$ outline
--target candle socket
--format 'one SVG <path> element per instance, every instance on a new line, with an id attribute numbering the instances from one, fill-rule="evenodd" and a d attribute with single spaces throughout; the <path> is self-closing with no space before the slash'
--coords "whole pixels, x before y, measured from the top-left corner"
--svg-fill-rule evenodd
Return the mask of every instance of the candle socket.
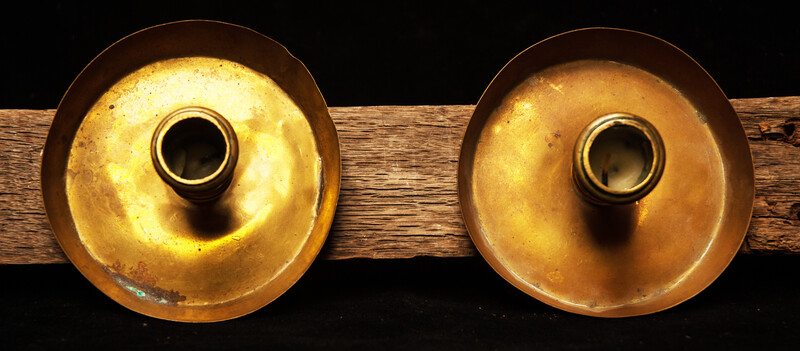
<path id="1" fill-rule="evenodd" d="M 151 143 L 151 154 L 156 173 L 179 195 L 195 203 L 208 203 L 218 198 L 229 186 L 233 177 L 233 173 L 238 157 L 238 142 L 233 129 L 229 122 L 215 111 L 201 107 L 186 107 L 177 110 L 165 117 L 156 128 Z"/>
<path id="2" fill-rule="evenodd" d="M 627 113 L 612 113 L 601 117 L 590 123 L 578 136 L 573 155 L 573 179 L 577 190 L 587 201 L 601 205 L 622 205 L 634 202 L 644 197 L 656 186 L 662 175 L 665 163 L 665 152 L 662 139 L 652 124 L 640 117 Z"/>

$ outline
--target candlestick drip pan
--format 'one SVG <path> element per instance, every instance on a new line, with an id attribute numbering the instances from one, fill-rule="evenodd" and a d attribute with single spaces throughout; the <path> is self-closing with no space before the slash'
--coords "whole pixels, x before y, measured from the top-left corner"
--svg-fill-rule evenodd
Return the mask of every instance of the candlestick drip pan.
<path id="1" fill-rule="evenodd" d="M 340 186 L 340 154 L 337 134 L 324 100 L 306 67 L 278 43 L 249 29 L 213 21 L 184 21 L 153 27 L 128 36 L 104 51 L 77 77 L 59 105 L 43 151 L 42 186 L 45 207 L 54 235 L 72 263 L 101 291 L 124 306 L 149 316 L 176 321 L 204 322 L 228 319 L 252 312 L 280 296 L 302 276 L 321 248 L 332 222 Z M 159 134 L 157 127 L 169 116 L 181 117 Z M 202 170 L 197 176 L 183 174 L 192 167 Z"/>
<path id="2" fill-rule="evenodd" d="M 522 52 L 504 67 L 482 95 L 468 126 L 461 151 L 458 175 L 459 198 L 465 224 L 480 253 L 501 276 L 524 292 L 548 304 L 567 311 L 594 316 L 617 317 L 647 314 L 671 307 L 702 291 L 725 269 L 741 245 L 749 223 L 754 199 L 754 176 L 753 163 L 745 133 L 729 101 L 711 77 L 686 54 L 663 40 L 641 33 L 617 29 L 593 28 L 569 32 L 543 41 Z M 586 200 L 575 187 L 572 172 L 573 150 L 580 132 L 597 117 L 615 113 L 637 114 L 651 123 L 663 138 L 666 159 L 662 178 L 647 196 L 629 205 L 601 206 Z"/>

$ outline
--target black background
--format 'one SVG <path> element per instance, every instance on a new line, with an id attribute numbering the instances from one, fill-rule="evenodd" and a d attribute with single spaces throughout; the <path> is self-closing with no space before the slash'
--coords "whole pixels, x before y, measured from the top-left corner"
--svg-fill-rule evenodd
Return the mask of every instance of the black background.
<path id="1" fill-rule="evenodd" d="M 120 38 L 153 25 L 183 19 L 212 19 L 243 25 L 275 39 L 308 66 L 329 106 L 475 104 L 486 86 L 507 61 L 532 44 L 562 32 L 583 27 L 606 26 L 637 30 L 663 38 L 689 54 L 711 74 L 729 98 L 800 95 L 800 29 L 790 10 L 766 3 L 698 1 L 690 5 L 640 3 L 576 2 L 397 2 L 379 3 L 194 1 L 178 4 L 166 1 L 85 5 L 60 2 L 43 4 L 23 3 L 15 11 L 5 7 L 0 28 L 0 108 L 55 108 L 71 82 L 92 58 Z M 2 344 L 22 348 L 58 348 L 94 345 L 106 348 L 140 348 L 172 346 L 180 348 L 338 348 L 379 349 L 688 348 L 794 348 L 800 338 L 800 278 L 798 257 L 738 256 L 717 282 L 691 300 L 667 311 L 641 317 L 609 320 L 579 316 L 553 309 L 519 292 L 495 274 L 481 258 L 440 259 L 317 261 L 295 287 L 266 308 L 232 321 L 200 325 L 160 321 L 131 312 L 101 294 L 70 265 L 0 266 L 0 333 Z"/>
<path id="2" fill-rule="evenodd" d="M 605 2 L 491 2 L 464 1 L 448 3 L 437 1 L 339 4 L 331 2 L 265 2 L 205 1 L 179 2 L 163 1 L 149 3 L 135 2 L 125 5 L 110 3 L 105 6 L 60 3 L 44 5 L 22 3 L 27 10 L 6 10 L 0 25 L 2 30 L 0 77 L 0 108 L 55 108 L 71 82 L 88 63 L 105 48 L 127 35 L 150 26 L 172 21 L 190 19 L 213 19 L 249 27 L 280 42 L 310 70 L 330 106 L 454 104 L 474 104 L 493 77 L 516 54 L 539 41 L 563 32 L 584 27 L 605 26 L 637 30 L 660 37 L 685 51 L 710 73 L 730 98 L 800 95 L 800 51 L 800 28 L 792 11 L 776 6 L 720 1 L 696 1 L 689 5 L 616 4 Z"/>

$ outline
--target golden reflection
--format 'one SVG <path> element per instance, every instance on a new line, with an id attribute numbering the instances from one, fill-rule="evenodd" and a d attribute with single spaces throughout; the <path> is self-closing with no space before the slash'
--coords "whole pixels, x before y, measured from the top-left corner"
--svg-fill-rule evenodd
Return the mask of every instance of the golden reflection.
<path id="1" fill-rule="evenodd" d="M 481 231 L 499 262 L 533 289 L 565 304 L 598 311 L 642 301 L 664 294 L 693 270 L 712 240 L 723 210 L 724 182 L 718 175 L 722 172 L 722 161 L 716 142 L 707 126 L 686 128 L 687 116 L 694 116 L 696 109 L 679 91 L 650 73 L 633 66 L 603 60 L 581 60 L 551 67 L 529 77 L 509 92 L 488 117 L 476 145 L 470 186 Z M 666 141 L 666 155 L 681 155 L 667 162 L 663 177 L 652 193 L 638 203 L 619 210 L 603 210 L 587 203 L 576 193 L 571 182 L 572 153 L 578 132 L 600 115 L 620 111 L 641 114 L 654 123 Z M 621 217 L 626 218 L 610 224 L 609 219 Z M 703 184 L 701 189 L 691 184 Z"/>
<path id="2" fill-rule="evenodd" d="M 303 246 L 316 218 L 321 172 L 321 162 L 313 132 L 304 114 L 286 93 L 270 78 L 235 62 L 211 57 L 188 57 L 164 60 L 147 65 L 124 77 L 99 98 L 86 115 L 78 131 L 69 156 L 67 184 L 68 201 L 81 240 L 90 254 L 101 263 L 110 266 L 116 262 L 131 267 L 144 260 L 151 275 L 159 277 L 159 288 L 179 291 L 188 298 L 180 303 L 200 305 L 235 299 L 278 274 Z M 230 122 L 238 136 L 240 145 L 239 163 L 229 190 L 212 207 L 198 207 L 182 199 L 156 175 L 149 152 L 153 130 L 163 117 L 183 106 L 202 106 L 218 112 Z M 242 250 L 258 251 L 250 255 L 233 255 Z M 88 173 L 94 175 L 92 181 L 75 176 Z M 247 270 L 261 272 L 261 276 L 245 276 Z M 242 276 L 241 282 L 230 282 L 230 277 Z M 221 292 L 218 287 L 231 284 Z"/>

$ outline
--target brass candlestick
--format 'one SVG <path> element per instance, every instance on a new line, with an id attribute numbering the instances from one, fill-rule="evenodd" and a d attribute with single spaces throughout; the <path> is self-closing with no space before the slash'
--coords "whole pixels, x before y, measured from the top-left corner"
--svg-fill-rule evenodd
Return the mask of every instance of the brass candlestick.
<path id="1" fill-rule="evenodd" d="M 703 290 L 725 269 L 744 239 L 753 205 L 754 171 L 747 138 L 729 101 L 709 75 L 685 53 L 657 38 L 633 31 L 590 27 L 549 38 L 520 53 L 495 77 L 478 102 L 464 136 L 458 168 L 459 201 L 466 227 L 479 252 L 504 279 L 528 294 L 552 306 L 575 313 L 603 317 L 622 317 L 652 313 L 674 306 Z M 631 162 L 619 163 L 619 155 Z"/>
<path id="2" fill-rule="evenodd" d="M 291 287 L 310 266 L 323 244 L 332 222 L 339 193 L 341 166 L 337 133 L 323 98 L 308 70 L 281 45 L 254 31 L 233 25 L 210 21 L 183 21 L 149 28 L 120 40 L 92 61 L 70 87 L 59 106 L 45 144 L 42 162 L 42 190 L 46 212 L 55 236 L 69 259 L 96 287 L 123 306 L 153 317 L 184 322 L 208 322 L 235 318 L 268 304 Z"/>

